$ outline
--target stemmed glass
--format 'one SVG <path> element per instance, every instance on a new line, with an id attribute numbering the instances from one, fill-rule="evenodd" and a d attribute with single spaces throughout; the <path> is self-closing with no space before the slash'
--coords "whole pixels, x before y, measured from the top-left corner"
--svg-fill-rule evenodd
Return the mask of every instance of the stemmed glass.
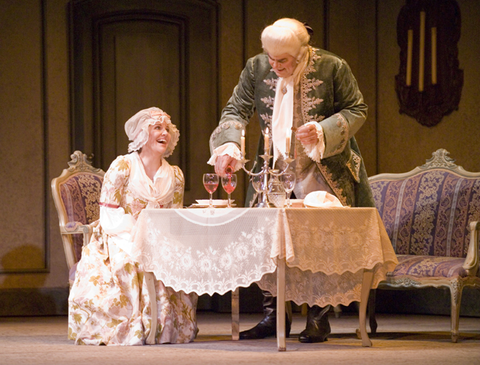
<path id="1" fill-rule="evenodd" d="M 209 203 L 209 207 L 213 209 L 213 202 L 212 195 L 216 190 L 218 186 L 219 182 L 219 177 L 217 174 L 213 173 L 205 173 L 203 176 L 203 183 L 205 188 L 210 195 Z"/>
<path id="2" fill-rule="evenodd" d="M 222 176 L 221 180 L 223 188 L 228 195 L 228 208 L 231 208 L 231 193 L 235 190 L 237 183 L 237 175 L 235 174 L 230 174 L 232 173 L 228 174 L 224 175 L 226 176 Z"/>
<path id="3" fill-rule="evenodd" d="M 257 193 L 260 194 L 262 194 L 264 191 L 265 184 L 264 183 L 264 175 L 262 174 L 258 174 L 260 175 L 253 175 L 251 178 L 252 186 Z M 260 195 L 259 202 L 256 206 L 261 206 L 262 204 L 261 195 Z"/>
<path id="4" fill-rule="evenodd" d="M 291 207 L 291 202 L 290 197 L 293 190 L 295 186 L 296 181 L 296 177 L 294 173 L 291 173 L 287 172 L 280 176 L 280 179 L 283 184 L 287 197 L 287 207 Z"/>
<path id="5" fill-rule="evenodd" d="M 256 175 L 252 176 L 251 181 L 252 179 L 252 185 L 256 192 L 259 193 L 260 193 L 264 191 L 264 178 L 263 174 L 259 174 L 261 175 Z"/>

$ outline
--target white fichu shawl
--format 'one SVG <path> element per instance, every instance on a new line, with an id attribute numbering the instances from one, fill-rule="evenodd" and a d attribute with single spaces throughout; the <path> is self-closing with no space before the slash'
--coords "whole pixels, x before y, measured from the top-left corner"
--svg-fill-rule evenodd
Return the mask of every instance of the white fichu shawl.
<path id="1" fill-rule="evenodd" d="M 147 176 L 141 160 L 137 152 L 130 153 L 132 160 L 129 187 L 134 194 L 149 202 L 148 203 L 147 208 L 158 208 L 163 205 L 169 203 L 173 200 L 175 185 L 175 175 L 174 168 L 164 159 L 162 160 L 162 164 L 155 175 L 153 181 Z"/>

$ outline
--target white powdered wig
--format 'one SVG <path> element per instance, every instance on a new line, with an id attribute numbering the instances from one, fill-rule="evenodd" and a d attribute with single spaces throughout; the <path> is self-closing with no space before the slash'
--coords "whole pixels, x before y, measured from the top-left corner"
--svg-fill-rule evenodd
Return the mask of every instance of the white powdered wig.
<path id="1" fill-rule="evenodd" d="M 308 62 L 310 35 L 305 25 L 296 19 L 287 18 L 283 18 L 276 21 L 271 25 L 267 26 L 263 31 L 261 35 L 262 48 L 269 55 L 277 56 L 286 53 L 296 58 L 297 66 L 294 72 L 295 83 L 298 83 L 300 77 Z"/>

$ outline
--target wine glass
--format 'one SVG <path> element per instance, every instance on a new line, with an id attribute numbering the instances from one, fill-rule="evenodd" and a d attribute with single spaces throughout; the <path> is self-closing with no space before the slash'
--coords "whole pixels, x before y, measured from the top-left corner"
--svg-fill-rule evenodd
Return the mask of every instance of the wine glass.
<path id="1" fill-rule="evenodd" d="M 222 176 L 221 180 L 223 188 L 226 191 L 228 195 L 228 207 L 231 208 L 231 193 L 235 190 L 237 183 L 237 175 L 235 174 L 227 174 L 224 176 Z"/>
<path id="2" fill-rule="evenodd" d="M 258 196 L 258 203 L 254 206 L 257 207 L 264 207 L 268 204 L 264 201 L 264 196 L 266 199 L 265 184 L 265 176 L 264 174 L 260 174 L 258 175 L 252 175 L 251 180 L 252 186 L 256 192 L 257 193 L 255 197 L 256 200 Z"/>
<path id="3" fill-rule="evenodd" d="M 262 193 L 264 190 L 264 175 L 262 174 L 258 175 L 253 175 L 251 179 L 252 183 L 252 187 L 254 188 L 257 193 Z"/>
<path id="4" fill-rule="evenodd" d="M 213 173 L 205 173 L 203 176 L 203 183 L 205 188 L 209 194 L 210 196 L 209 203 L 209 207 L 212 208 L 213 206 L 213 202 L 212 195 L 216 190 L 218 186 L 219 182 L 219 177 L 217 174 Z"/>
<path id="5" fill-rule="evenodd" d="M 296 175 L 293 173 L 287 172 L 280 176 L 280 179 L 283 184 L 287 197 L 287 207 L 291 207 L 291 202 L 290 197 L 293 190 L 295 186 L 296 180 Z"/>

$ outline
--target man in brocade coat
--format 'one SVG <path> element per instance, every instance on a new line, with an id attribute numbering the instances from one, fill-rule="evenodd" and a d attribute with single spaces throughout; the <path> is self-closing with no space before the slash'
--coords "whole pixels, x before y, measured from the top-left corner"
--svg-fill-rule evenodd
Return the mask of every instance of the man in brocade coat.
<path id="1" fill-rule="evenodd" d="M 367 107 L 349 66 L 343 59 L 322 49 L 313 48 L 309 45 L 311 28 L 294 19 L 283 18 L 263 30 L 261 39 L 264 52 L 248 60 L 230 99 L 223 111 L 219 125 L 213 132 L 210 139 L 211 158 L 208 163 L 215 165 L 215 172 L 223 176 L 228 165 L 238 171 L 242 157 L 239 148 L 242 132 L 256 109 L 262 133 L 268 133 L 272 143 L 272 165 L 283 170 L 287 156 L 296 159 L 288 168 L 295 172 L 297 181 L 294 190 L 295 198 L 303 199 L 309 192 L 322 190 L 335 195 L 343 205 L 355 207 L 375 207 L 362 158 L 354 136 L 366 120 Z M 324 342 L 330 333 L 328 318 L 329 305 L 324 308 L 314 305 L 308 309 L 306 329 L 299 336 L 299 342 Z M 276 335 L 276 299 L 265 290 L 263 304 L 265 317 L 253 328 L 240 334 L 240 339 L 255 339 Z M 263 166 L 264 140 L 263 135 L 258 142 L 256 173 Z M 247 193 L 246 206 L 252 206 L 256 197 L 250 183 Z M 290 316 L 287 315 L 287 337 L 291 326 Z M 287 141 L 291 141 L 291 145 L 287 147 Z"/>

